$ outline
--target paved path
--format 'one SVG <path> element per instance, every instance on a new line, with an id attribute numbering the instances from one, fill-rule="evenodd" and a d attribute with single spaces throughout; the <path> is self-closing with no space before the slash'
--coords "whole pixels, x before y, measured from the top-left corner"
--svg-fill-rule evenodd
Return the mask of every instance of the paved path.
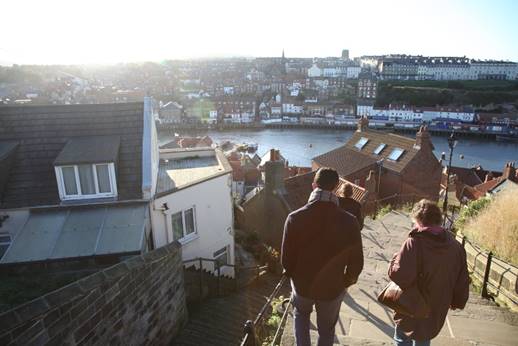
<path id="1" fill-rule="evenodd" d="M 407 215 L 391 212 L 380 220 L 366 220 L 365 228 L 362 232 L 365 258 L 365 266 L 358 283 L 349 289 L 341 308 L 339 320 L 336 329 L 335 344 L 340 345 L 392 345 L 393 325 L 391 310 L 385 308 L 377 302 L 376 298 L 379 291 L 388 281 L 386 274 L 389 260 L 398 249 L 410 230 L 411 222 Z M 433 340 L 432 345 L 518 345 L 518 315 L 479 298 L 477 293 L 472 293 L 465 311 L 450 311 L 446 322 L 438 337 Z M 294 342 L 292 330 L 293 322 L 291 316 L 288 320 L 282 342 L 282 346 L 291 346 Z M 316 331 L 315 312 L 312 316 L 312 334 L 313 344 L 316 344 Z"/>

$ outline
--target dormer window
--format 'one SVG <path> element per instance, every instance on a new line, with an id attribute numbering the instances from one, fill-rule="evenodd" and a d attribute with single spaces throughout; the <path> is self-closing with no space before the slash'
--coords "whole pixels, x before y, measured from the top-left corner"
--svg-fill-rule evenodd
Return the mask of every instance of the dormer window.
<path id="1" fill-rule="evenodd" d="M 368 143 L 369 139 L 364 137 L 361 137 L 359 141 L 355 144 L 355 147 L 359 150 L 360 150 Z"/>
<path id="2" fill-rule="evenodd" d="M 117 196 L 117 192 L 114 163 L 103 163 L 101 164 L 86 164 L 66 166 L 59 166 L 55 168 L 58 179 L 58 184 L 61 200 L 89 198 L 112 197 Z"/>
<path id="3" fill-rule="evenodd" d="M 56 176 L 60 199 L 65 200 L 86 199 L 112 197 L 117 197 L 117 189 L 115 165 L 117 161 L 120 141 L 119 137 L 94 136 L 96 137 L 80 137 L 69 140 L 54 162 Z"/>

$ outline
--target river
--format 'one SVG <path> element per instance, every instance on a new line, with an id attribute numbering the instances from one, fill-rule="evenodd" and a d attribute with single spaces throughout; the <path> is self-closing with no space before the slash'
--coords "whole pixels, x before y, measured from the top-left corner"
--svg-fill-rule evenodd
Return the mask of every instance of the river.
<path id="1" fill-rule="evenodd" d="M 305 166 L 310 166 L 312 158 L 344 144 L 354 132 L 350 130 L 297 129 L 265 129 L 261 130 L 208 131 L 193 133 L 180 133 L 180 135 L 209 135 L 217 144 L 227 140 L 239 143 L 258 143 L 258 154 L 262 155 L 272 148 L 280 149 L 283 156 L 289 161 L 290 165 Z M 454 150 L 453 165 L 467 167 L 479 164 L 485 169 L 501 171 L 506 161 L 518 161 L 518 143 L 501 143 L 494 140 L 460 137 Z M 442 152 L 449 153 L 447 137 L 435 136 L 431 138 L 435 147 L 435 153 L 438 158 Z M 173 138 L 173 132 L 160 132 L 159 137 L 160 144 L 166 143 Z M 459 155 L 464 156 L 462 160 Z"/>

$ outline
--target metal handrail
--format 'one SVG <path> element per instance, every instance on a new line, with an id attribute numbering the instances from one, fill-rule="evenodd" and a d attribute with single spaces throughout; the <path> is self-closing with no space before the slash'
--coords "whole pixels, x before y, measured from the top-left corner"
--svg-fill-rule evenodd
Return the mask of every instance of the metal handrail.
<path id="1" fill-rule="evenodd" d="M 224 267 L 226 266 L 231 268 L 235 268 L 239 270 L 250 270 L 255 269 L 264 270 L 268 268 L 268 266 L 267 265 L 263 266 L 258 266 L 260 265 L 254 266 L 248 266 L 248 267 L 231 264 L 221 264 L 220 267 Z M 196 258 L 183 261 L 182 262 L 184 265 L 188 263 L 195 262 L 203 261 L 215 263 L 218 262 L 214 259 L 205 258 L 201 257 Z"/>
<path id="2" fill-rule="evenodd" d="M 283 275 L 279 281 L 265 303 L 262 307 L 257 315 L 253 321 L 249 320 L 245 321 L 244 331 L 244 335 L 240 345 L 243 346 L 256 345 L 256 334 L 255 332 L 259 324 L 265 315 L 266 311 L 275 297 L 278 293 L 281 288 L 287 280 L 287 276 Z M 279 332 L 279 328 L 276 332 L 276 337 Z M 286 311 L 289 309 L 286 309 L 285 313 L 286 315 Z"/>
<path id="3" fill-rule="evenodd" d="M 288 298 L 284 300 L 287 301 L 288 304 L 286 306 L 283 314 L 279 323 L 279 325 L 275 333 L 274 337 L 272 341 L 271 346 L 275 346 L 276 343 L 281 331 L 284 327 L 283 325 L 285 322 L 286 321 L 290 305 L 292 304 L 292 297 Z"/>

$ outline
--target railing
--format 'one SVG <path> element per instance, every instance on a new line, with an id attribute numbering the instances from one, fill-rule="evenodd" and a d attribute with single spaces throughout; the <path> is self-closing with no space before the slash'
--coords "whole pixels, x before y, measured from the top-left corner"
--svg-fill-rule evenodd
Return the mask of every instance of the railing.
<path id="1" fill-rule="evenodd" d="M 266 314 L 273 300 L 277 295 L 284 284 L 288 281 L 287 277 L 283 275 L 253 321 L 249 320 L 246 321 L 244 327 L 244 335 L 240 345 L 243 346 L 255 346 L 261 344 L 260 339 L 264 338 L 263 331 Z M 286 304 L 283 314 L 272 340 L 271 345 L 276 345 L 286 320 L 291 300 L 288 298 L 283 301 L 283 305 Z"/>
<path id="2" fill-rule="evenodd" d="M 238 273 L 246 271 L 256 271 L 256 279 L 260 276 L 262 271 L 268 269 L 268 266 L 251 266 L 247 267 L 230 264 L 220 264 L 217 260 L 213 259 L 199 257 L 193 259 L 182 261 L 183 265 L 194 263 L 198 262 L 200 273 L 199 283 L 200 301 L 203 296 L 203 262 L 210 262 L 214 264 L 215 270 L 217 274 L 217 295 L 220 296 L 221 294 L 221 268 L 226 267 L 233 268 L 234 270 L 235 289 L 238 290 L 239 288 Z"/>

